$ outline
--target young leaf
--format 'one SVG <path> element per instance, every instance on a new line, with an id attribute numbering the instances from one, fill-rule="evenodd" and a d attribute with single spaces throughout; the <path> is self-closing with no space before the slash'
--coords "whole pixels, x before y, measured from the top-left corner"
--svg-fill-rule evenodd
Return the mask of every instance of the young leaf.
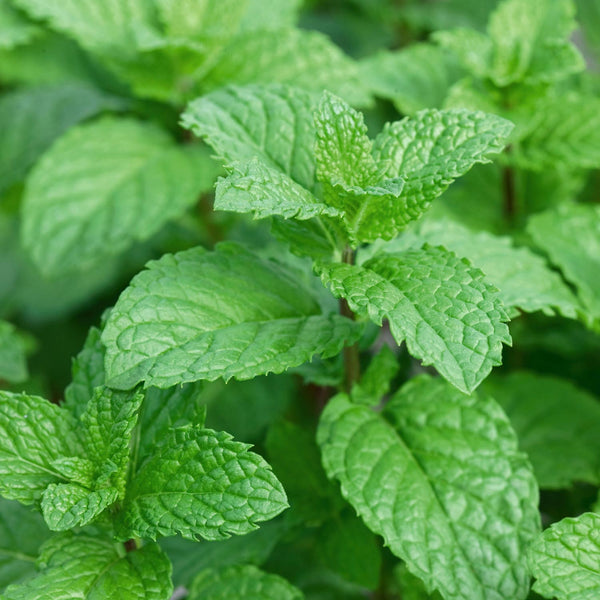
<path id="1" fill-rule="evenodd" d="M 383 345 L 380 352 L 373 357 L 360 381 L 354 385 L 351 391 L 351 397 L 354 402 L 371 405 L 375 405 L 379 404 L 384 395 L 388 393 L 392 379 L 395 377 L 399 369 L 398 361 L 393 351 L 387 345 Z"/>
<path id="2" fill-rule="evenodd" d="M 36 166 L 28 181 L 24 198 L 22 240 L 37 265 L 47 274 L 57 274 L 89 267 L 129 247 L 134 241 L 146 239 L 170 219 L 178 216 L 196 200 L 201 190 L 213 182 L 204 180 L 203 171 L 213 173 L 213 166 L 207 167 L 207 157 L 193 149 L 178 148 L 167 134 L 153 125 L 129 119 L 110 119 L 106 118 L 71 130 L 57 142 Z"/>
<path id="3" fill-rule="evenodd" d="M 392 334 L 399 344 L 405 340 L 410 353 L 427 365 L 432 365 L 451 383 L 468 394 L 490 373 L 492 367 L 501 363 L 502 343 L 511 344 L 511 339 L 506 324 L 507 316 L 499 300 L 497 291 L 485 282 L 481 272 L 442 248 L 426 246 L 422 249 L 394 254 L 381 254 L 359 266 L 340 264 L 320 265 L 321 278 L 337 297 L 345 297 L 354 312 L 367 315 L 377 324 L 381 324 L 383 317 L 389 320 Z"/>
<path id="4" fill-rule="evenodd" d="M 377 238 L 391 239 L 411 221 L 420 218 L 435 198 L 442 194 L 451 182 L 465 173 L 475 164 L 489 162 L 488 154 L 498 152 L 502 149 L 506 138 L 513 128 L 511 123 L 499 117 L 479 112 L 460 110 L 438 111 L 434 109 L 420 112 L 413 118 L 387 124 L 374 141 L 374 159 L 385 166 L 384 176 L 391 179 L 401 178 L 405 181 L 400 201 L 387 210 L 388 227 L 377 237 L 373 231 L 372 241 Z"/>
<path id="5" fill-rule="evenodd" d="M 526 598 L 529 588 L 529 575 L 524 563 L 525 548 L 539 530 L 538 493 L 531 467 L 524 455 L 517 451 L 517 439 L 505 415 L 492 399 L 477 395 L 467 396 L 455 390 L 439 379 L 421 376 L 409 383 L 394 396 L 381 416 L 364 406 L 351 403 L 347 396 L 339 395 L 329 402 L 322 415 L 317 436 L 327 473 L 341 482 L 342 492 L 372 531 L 382 535 L 392 552 L 404 560 L 411 571 L 425 581 L 428 592 L 437 587 L 445 599 L 516 600 Z"/>
<path id="6" fill-rule="evenodd" d="M 271 372 L 278 373 L 307 361 L 315 354 L 330 356 L 337 354 L 346 343 L 352 343 L 360 336 L 361 326 L 340 315 L 322 315 L 311 290 L 300 282 L 294 272 L 280 264 L 259 258 L 236 244 L 220 244 L 214 253 L 198 248 L 164 257 L 159 261 L 149 263 L 148 269 L 136 276 L 115 306 L 107 323 L 102 338 L 107 348 L 106 365 L 109 385 L 122 389 L 130 388 L 141 381 L 160 388 L 201 379 L 231 378 L 246 379 Z"/>
<path id="7" fill-rule="evenodd" d="M 591 205 L 564 204 L 553 210 L 535 215 L 530 219 L 527 229 L 537 246 L 543 249 L 554 263 L 562 270 L 566 278 L 576 286 L 579 297 L 587 310 L 589 323 L 595 327 L 600 327 L 600 279 L 597 275 L 600 268 L 600 207 Z"/>
<path id="8" fill-rule="evenodd" d="M 76 423 L 69 413 L 40 397 L 0 391 L 0 493 L 6 498 L 18 500 L 25 504 L 30 504 L 40 499 L 42 493 L 49 484 L 62 482 L 64 478 L 52 463 L 64 457 L 80 455 L 82 451 L 76 432 Z"/>
<path id="9" fill-rule="evenodd" d="M 493 45 L 490 39 L 484 34 L 473 29 L 463 28 L 458 28 L 447 31 L 437 31 L 432 34 L 432 39 L 442 47 L 442 50 L 449 50 L 451 54 L 455 55 L 463 67 L 471 74 L 478 78 L 484 79 L 488 77 L 490 73 L 493 50 Z"/>
<path id="10" fill-rule="evenodd" d="M 260 0 L 248 0 L 246 10 L 240 27 L 242 31 L 263 30 L 267 28 L 279 29 L 288 26 L 293 26 L 297 21 L 299 12 L 302 7 L 302 0 L 273 0 L 267 4 Z"/>
<path id="11" fill-rule="evenodd" d="M 27 379 L 28 375 L 26 360 L 26 349 L 24 340 L 19 334 L 14 326 L 6 321 L 0 320 L 0 378 L 12 383 L 19 383 Z"/>
<path id="12" fill-rule="evenodd" d="M 600 515 L 593 513 L 585 513 L 576 518 L 566 518 L 546 529 L 531 545 L 529 553 L 529 562 L 532 575 L 536 578 L 532 588 L 546 598 L 556 598 L 560 600 L 595 600 L 600 592 L 600 546 L 597 533 L 600 527 Z"/>
<path id="13" fill-rule="evenodd" d="M 224 539 L 233 534 L 241 535 L 257 528 L 256 523 L 273 518 L 287 507 L 285 492 L 266 462 L 258 455 L 248 451 L 249 445 L 233 441 L 228 434 L 198 427 L 188 427 L 173 431 L 142 466 L 128 488 L 122 512 L 117 522 L 117 529 L 122 540 L 132 537 L 152 538 L 179 534 L 190 539 L 201 537 L 210 540 Z"/>
<path id="14" fill-rule="evenodd" d="M 258 600 L 303 600 L 304 596 L 301 591 L 279 576 L 266 573 L 253 566 L 247 565 L 241 565 L 218 570 L 207 570 L 200 573 L 192 584 L 188 600 L 200 600 L 208 598 L 212 600 L 228 600 L 234 597 L 252 598 Z"/>
<path id="15" fill-rule="evenodd" d="M 0 50 L 4 50 L 25 44 L 37 35 L 39 31 L 39 27 L 30 21 L 8 3 L 8 0 L 2 0 L 0 3 Z"/>
<path id="16" fill-rule="evenodd" d="M 41 507 L 44 518 L 50 530 L 55 531 L 62 531 L 85 525 L 93 520 L 118 499 L 119 491 L 113 487 L 105 488 L 95 491 L 91 491 L 79 485 L 70 483 L 68 484 L 50 484 L 43 494 Z"/>
<path id="17" fill-rule="evenodd" d="M 84 600 L 98 600 L 102 598 L 118 598 L 124 600 L 167 600 L 172 592 L 172 584 L 170 579 L 171 567 L 169 560 L 156 544 L 148 544 L 123 556 L 119 552 L 116 544 L 92 537 L 64 534 L 53 538 L 43 546 L 40 561 L 41 573 L 21 584 L 9 586 L 2 596 L 4 600 L 26 600 L 39 599 L 66 600 L 72 598 Z"/>
<path id="18" fill-rule="evenodd" d="M 600 427 L 600 405 L 595 397 L 561 378 L 525 372 L 514 372 L 505 377 L 492 377 L 484 382 L 483 389 L 497 400 L 506 412 L 519 438 L 519 446 L 530 458 L 540 487 L 546 489 L 569 488 L 576 482 L 585 482 L 600 486 L 600 440 L 598 434 Z"/>

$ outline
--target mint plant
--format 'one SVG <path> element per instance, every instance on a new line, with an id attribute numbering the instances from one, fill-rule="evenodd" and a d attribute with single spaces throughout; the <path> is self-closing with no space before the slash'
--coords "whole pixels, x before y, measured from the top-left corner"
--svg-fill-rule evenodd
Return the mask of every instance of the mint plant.
<path id="1" fill-rule="evenodd" d="M 598 208 L 597 74 L 588 68 L 597 53 L 595 0 L 577 6 L 572 0 L 469 0 L 344 3 L 240 0 L 47 3 L 36 0 L 0 0 L 0 482 L 0 598 L 28 600 L 79 597 L 165 600 L 187 598 L 488 600 L 585 599 L 596 597 L 600 572 L 597 542 L 600 472 L 598 351 L 600 219 Z"/>

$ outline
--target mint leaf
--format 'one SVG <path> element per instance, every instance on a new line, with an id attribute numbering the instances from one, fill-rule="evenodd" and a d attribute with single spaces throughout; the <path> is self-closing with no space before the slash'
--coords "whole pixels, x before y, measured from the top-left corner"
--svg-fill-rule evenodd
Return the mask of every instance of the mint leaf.
<path id="1" fill-rule="evenodd" d="M 405 340 L 410 354 L 433 366 L 451 383 L 465 392 L 471 392 L 501 360 L 502 343 L 511 344 L 511 339 L 506 324 L 507 316 L 499 300 L 497 291 L 485 282 L 482 273 L 443 248 L 426 246 L 421 250 L 413 250 L 402 253 L 377 255 L 362 266 L 339 264 L 321 265 L 319 269 L 323 281 L 336 297 L 345 297 L 354 312 L 366 315 L 378 325 L 386 317 L 389 321 L 392 334 L 399 344 Z"/>
<path id="2" fill-rule="evenodd" d="M 200 600 L 208 597 L 214 600 L 226 600 L 243 593 L 245 597 L 260 600 L 303 600 L 304 596 L 300 590 L 293 586 L 280 576 L 266 573 L 253 566 L 247 565 L 229 567 L 225 569 L 204 571 L 198 575 L 191 586 L 189 600 Z"/>
<path id="3" fill-rule="evenodd" d="M 315 183 L 315 167 L 313 159 L 314 131 L 312 116 L 314 97 L 302 90 L 279 85 L 250 85 L 243 87 L 228 87 L 208 94 L 190 103 L 181 118 L 182 125 L 207 142 L 226 165 L 236 162 L 246 163 L 255 158 L 268 167 L 274 167 L 288 175 L 297 183 L 309 190 L 313 190 Z"/>
<path id="4" fill-rule="evenodd" d="M 295 24 L 298 18 L 298 14 L 302 6 L 302 0 L 273 0 L 267 4 L 261 0 L 248 0 L 246 10 L 241 25 L 241 30 L 245 31 L 256 30 L 263 30 L 268 28 L 279 29 L 286 26 L 291 26 Z"/>
<path id="5" fill-rule="evenodd" d="M 261 83 L 278 83 L 291 85 L 316 92 L 328 89 L 355 105 L 368 105 L 371 101 L 371 95 L 361 79 L 358 65 L 341 51 L 329 38 L 317 31 L 307 31 L 295 28 L 284 28 L 276 30 L 264 29 L 242 33 L 233 38 L 229 46 L 224 49 L 218 62 L 202 81 L 202 87 L 210 91 L 231 84 L 239 85 Z"/>
<path id="6" fill-rule="evenodd" d="M 442 47 L 442 50 L 449 50 L 453 56 L 455 55 L 463 67 L 471 74 L 478 78 L 486 79 L 490 73 L 492 57 L 494 48 L 490 39 L 484 34 L 473 29 L 465 28 L 462 27 L 445 31 L 435 31 L 432 35 L 432 39 Z"/>
<path id="7" fill-rule="evenodd" d="M 93 520 L 118 499 L 119 491 L 113 487 L 92 491 L 76 484 L 50 484 L 43 494 L 41 507 L 44 518 L 50 530 L 59 531 L 71 529 L 77 526 L 84 526 Z"/>
<path id="8" fill-rule="evenodd" d="M 416 43 L 395 52 L 381 51 L 360 61 L 360 68 L 363 79 L 377 96 L 390 99 L 399 112 L 406 115 L 412 115 L 420 110 L 428 108 L 442 108 L 450 87 L 461 77 L 463 73 L 453 56 L 438 47 L 424 43 Z"/>
<path id="9" fill-rule="evenodd" d="M 512 129 L 512 124 L 502 118 L 479 112 L 471 112 L 464 110 L 450 110 L 446 111 L 429 110 L 419 112 L 414 118 L 388 123 L 374 141 L 374 159 L 386 167 L 383 175 L 387 178 L 402 178 L 405 182 L 399 202 L 387 209 L 388 228 L 379 237 L 390 240 L 411 221 L 420 218 L 435 198 L 442 194 L 451 182 L 465 173 L 475 164 L 489 162 L 487 155 L 501 150 L 508 135 Z"/>
<path id="10" fill-rule="evenodd" d="M 598 542 L 597 532 L 600 527 L 600 515 L 593 513 L 586 513 L 576 518 L 566 518 L 554 524 L 535 540 L 530 549 L 529 558 L 531 573 L 536 579 L 532 587 L 536 592 L 547 598 L 556 598 L 560 600 L 593 600 L 600 592 L 600 546 Z"/>
<path id="11" fill-rule="evenodd" d="M 504 377 L 492 377 L 484 382 L 483 389 L 497 400 L 508 416 L 519 438 L 519 446 L 530 458 L 540 487 L 546 489 L 569 488 L 576 482 L 585 482 L 596 485 L 600 485 L 600 442 L 597 433 L 600 428 L 600 405 L 595 397 L 564 379 L 538 374 L 518 371 Z"/>
<path id="12" fill-rule="evenodd" d="M 525 548 L 539 530 L 538 493 L 532 470 L 525 456 L 517 451 L 517 439 L 505 415 L 493 400 L 484 396 L 467 396 L 455 390 L 439 379 L 421 376 L 412 380 L 393 397 L 381 415 L 364 406 L 352 404 L 347 396 L 339 395 L 329 402 L 322 415 L 317 436 L 327 473 L 341 482 L 342 492 L 372 531 L 381 535 L 393 553 L 403 559 L 411 571 L 425 581 L 428 591 L 438 588 L 445 599 L 525 599 L 529 589 L 529 575 L 524 564 Z"/>
<path id="13" fill-rule="evenodd" d="M 118 108 L 122 106 L 121 102 L 87 85 L 76 83 L 64 83 L 60 85 L 25 89 L 5 94 L 0 100 L 0 128 L 3 132 L 0 141 L 0 193 L 23 179 L 27 172 L 41 155 L 49 148 L 53 141 L 75 124 L 88 118 L 105 109 Z"/>
<path id="14" fill-rule="evenodd" d="M 37 35 L 39 28 L 11 6 L 9 5 L 8 0 L 2 0 L 0 3 L 0 50 L 6 50 L 26 43 Z"/>
<path id="15" fill-rule="evenodd" d="M 561 269 L 567 279 L 576 286 L 579 297 L 587 311 L 587 319 L 592 327 L 598 327 L 600 322 L 600 279 L 596 276 L 600 268 L 600 207 L 589 205 L 564 204 L 553 210 L 535 215 L 530 219 L 527 230 L 532 237 L 536 245 L 547 253 L 551 261 Z"/>
<path id="16" fill-rule="evenodd" d="M 287 507 L 285 492 L 265 461 L 258 455 L 248 451 L 249 445 L 236 442 L 226 433 L 195 427 L 188 427 L 173 431 L 142 466 L 128 488 L 122 512 L 116 522 L 121 539 L 133 537 L 151 538 L 179 534 L 190 539 L 201 537 L 210 540 L 224 539 L 233 534 L 241 535 L 257 528 L 256 523 L 273 518 Z"/>
<path id="17" fill-rule="evenodd" d="M 76 432 L 76 423 L 70 414 L 40 397 L 0 391 L 0 494 L 9 499 L 15 499 L 25 504 L 31 504 L 40 499 L 42 493 L 50 483 L 57 483 L 65 479 L 53 466 L 53 461 L 69 456 L 73 456 L 83 453 Z"/>
<path id="18" fill-rule="evenodd" d="M 388 393 L 392 379 L 396 376 L 399 370 L 399 366 L 398 361 L 393 351 L 387 345 L 383 345 L 379 353 L 374 356 L 368 366 L 365 372 L 358 383 L 354 385 L 351 391 L 351 397 L 354 402 L 371 405 L 375 405 L 379 404 L 384 395 Z"/>
<path id="19" fill-rule="evenodd" d="M 276 262 L 260 259 L 237 244 L 220 244 L 214 253 L 198 248 L 164 257 L 159 261 L 149 263 L 148 269 L 135 277 L 114 308 L 106 325 L 102 339 L 107 348 L 106 365 L 109 385 L 126 390 L 143 380 L 148 385 L 163 387 L 203 379 L 231 378 L 246 379 L 271 372 L 278 373 L 307 361 L 315 354 L 330 356 L 337 354 L 345 344 L 357 340 L 362 328 L 345 317 L 322 314 L 311 290 L 299 282 L 293 271 Z"/>
<path id="20" fill-rule="evenodd" d="M 0 499 L 0 589 L 4 589 L 7 585 L 26 579 L 35 574 L 35 562 L 39 553 L 39 546 L 49 537 L 50 533 L 40 514 L 17 503 L 18 502 Z"/>
<path id="21" fill-rule="evenodd" d="M 169 560 L 156 544 L 147 544 L 138 550 L 130 552 L 123 556 L 119 553 L 116 544 L 93 537 L 64 535 L 53 538 L 43 546 L 40 561 L 41 571 L 37 576 L 20 585 L 9 586 L 2 596 L 7 600 L 26 600 L 51 598 L 55 600 L 74 598 L 85 600 L 99 600 L 103 598 L 120 598 L 124 600 L 164 600 L 170 597 L 172 590 L 170 578 L 171 567 Z"/>
<path id="22" fill-rule="evenodd" d="M 25 341 L 19 334 L 15 327 L 7 321 L 0 320 L 0 378 L 12 383 L 19 383 L 26 380 L 28 376 L 26 360 L 26 345 Z"/>
<path id="23" fill-rule="evenodd" d="M 22 240 L 37 265 L 47 274 L 58 274 L 91 266 L 127 248 L 136 240 L 144 240 L 154 233 L 167 221 L 178 216 L 197 199 L 199 193 L 207 183 L 197 174 L 208 168 L 203 154 L 177 147 L 167 133 L 150 124 L 130 119 L 106 119 L 69 130 L 36 165 L 27 183 L 23 209 Z"/>

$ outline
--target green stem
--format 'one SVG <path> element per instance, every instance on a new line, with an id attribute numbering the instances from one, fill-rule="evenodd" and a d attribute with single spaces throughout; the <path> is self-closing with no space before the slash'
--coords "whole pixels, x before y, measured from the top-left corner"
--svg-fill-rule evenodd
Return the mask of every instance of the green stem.
<path id="1" fill-rule="evenodd" d="M 351 392 L 352 386 L 360 379 L 360 368 L 359 351 L 358 342 L 353 345 L 345 347 L 343 352 L 345 377 L 344 380 L 344 388 L 347 393 Z M 355 319 L 355 315 L 344 298 L 341 298 L 339 302 L 340 310 L 341 315 L 353 320 Z M 344 250 L 342 256 L 342 262 L 350 265 L 354 265 L 355 253 L 348 245 Z"/>

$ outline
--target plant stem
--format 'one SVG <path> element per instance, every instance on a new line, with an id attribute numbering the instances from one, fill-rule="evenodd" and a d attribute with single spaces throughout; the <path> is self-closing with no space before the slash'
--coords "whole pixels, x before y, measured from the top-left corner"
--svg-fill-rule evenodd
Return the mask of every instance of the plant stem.
<path id="1" fill-rule="evenodd" d="M 358 342 L 353 345 L 345 347 L 343 352 L 345 377 L 344 380 L 344 389 L 348 394 L 351 390 L 353 385 L 360 377 L 360 364 Z M 340 310 L 341 315 L 354 320 L 355 315 L 344 298 L 341 298 L 339 302 Z M 354 265 L 355 253 L 350 247 L 345 246 L 342 256 L 342 262 L 350 265 Z"/>
<path id="2" fill-rule="evenodd" d="M 513 167 L 508 165 L 503 167 L 502 174 L 503 198 L 504 199 L 503 206 L 505 217 L 510 224 L 514 224 L 517 208 L 515 175 Z M 507 146 L 505 150 L 506 155 L 510 155 L 511 151 L 511 146 Z"/>
<path id="3" fill-rule="evenodd" d="M 134 539 L 130 539 L 126 541 L 125 540 L 124 545 L 126 552 L 131 552 L 136 550 L 137 549 L 137 545 L 135 540 Z"/>

